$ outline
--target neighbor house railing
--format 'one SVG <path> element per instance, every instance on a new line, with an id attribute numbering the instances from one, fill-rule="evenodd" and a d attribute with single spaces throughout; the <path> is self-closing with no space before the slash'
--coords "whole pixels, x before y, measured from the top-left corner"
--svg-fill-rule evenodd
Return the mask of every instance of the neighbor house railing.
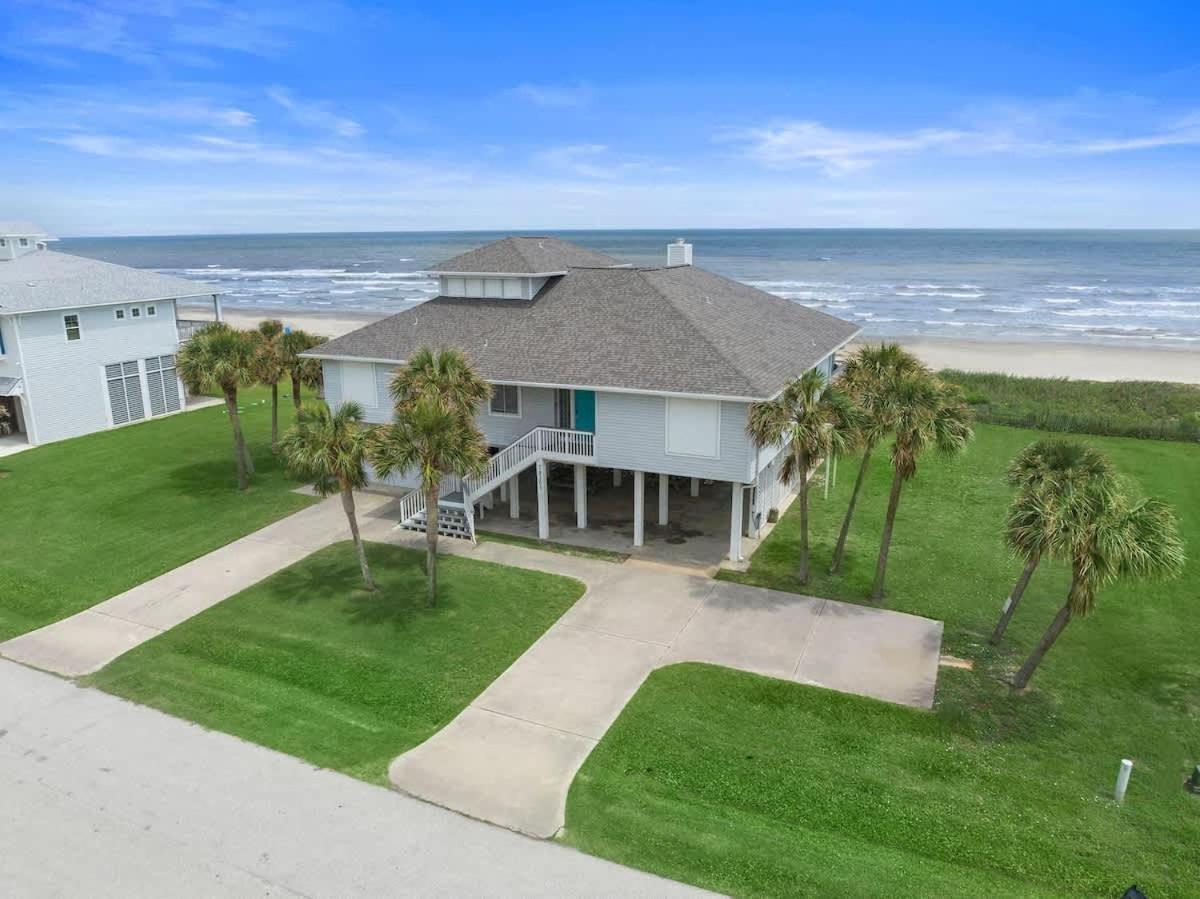
<path id="1" fill-rule="evenodd" d="M 177 319 L 178 338 L 181 343 L 191 339 L 198 331 L 207 326 L 214 324 L 214 321 Z"/>

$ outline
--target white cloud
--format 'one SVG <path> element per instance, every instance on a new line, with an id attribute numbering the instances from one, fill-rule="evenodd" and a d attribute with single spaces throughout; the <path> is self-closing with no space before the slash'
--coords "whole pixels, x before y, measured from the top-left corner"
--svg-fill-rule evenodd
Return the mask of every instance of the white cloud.
<path id="1" fill-rule="evenodd" d="M 723 131 L 716 140 L 737 144 L 745 156 L 770 169 L 814 167 L 831 176 L 847 175 L 886 161 L 923 154 L 1038 157 L 1111 154 L 1170 147 L 1200 146 L 1200 114 L 1191 114 L 1168 122 L 1144 124 L 1140 130 L 1123 129 L 1126 133 L 1098 134 L 1094 115 L 1086 117 L 1068 103 L 1022 111 L 1006 107 L 1002 116 L 992 124 L 982 121 L 969 128 L 931 127 L 908 131 L 876 132 L 838 129 L 813 120 L 775 121 L 759 127 Z M 1079 119 L 1087 119 L 1088 129 L 1079 126 Z M 1100 118 L 1099 125 L 1111 125 L 1110 120 Z"/>
<path id="2" fill-rule="evenodd" d="M 540 84 L 525 82 L 505 90 L 505 94 L 540 107 L 557 108 L 579 107 L 588 104 L 592 99 L 594 92 L 590 85 L 583 83 L 568 85 Z"/>
<path id="3" fill-rule="evenodd" d="M 297 100 L 286 88 L 276 86 L 266 89 L 267 96 L 288 112 L 295 122 L 305 127 L 326 131 L 341 138 L 353 138 L 361 136 L 365 131 L 362 125 L 352 119 L 336 114 L 327 103 Z"/>
<path id="4" fill-rule="evenodd" d="M 606 145 L 597 143 L 579 143 L 551 147 L 536 153 L 532 159 L 537 167 L 590 179 L 614 179 L 637 172 L 665 172 L 675 170 L 669 167 L 656 164 L 644 157 L 616 155 Z"/>

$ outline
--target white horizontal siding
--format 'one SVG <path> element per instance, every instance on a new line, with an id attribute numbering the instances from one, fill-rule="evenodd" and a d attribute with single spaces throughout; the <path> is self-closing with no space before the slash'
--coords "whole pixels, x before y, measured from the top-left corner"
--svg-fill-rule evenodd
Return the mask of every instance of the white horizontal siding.
<path id="1" fill-rule="evenodd" d="M 720 402 L 720 454 L 717 459 L 668 454 L 666 450 L 666 397 L 649 395 L 597 392 L 595 445 L 596 465 L 729 481 L 747 482 L 753 479 L 752 469 L 755 453 L 745 431 L 748 407 L 744 403 Z"/>
<path id="2" fill-rule="evenodd" d="M 490 404 L 486 402 L 476 418 L 477 425 L 484 434 L 490 446 L 506 447 L 535 427 L 554 427 L 556 423 L 554 399 L 555 390 L 547 388 L 521 387 L 520 417 L 493 415 L 489 412 Z"/>
<path id="3" fill-rule="evenodd" d="M 104 365 L 177 353 L 178 343 L 173 300 L 155 302 L 157 316 L 134 319 L 116 320 L 112 306 L 21 314 L 19 322 L 22 377 L 25 381 L 27 426 L 35 443 L 46 443 L 112 427 L 106 384 L 103 374 Z M 80 316 L 81 340 L 67 342 L 63 322 L 64 313 Z"/>

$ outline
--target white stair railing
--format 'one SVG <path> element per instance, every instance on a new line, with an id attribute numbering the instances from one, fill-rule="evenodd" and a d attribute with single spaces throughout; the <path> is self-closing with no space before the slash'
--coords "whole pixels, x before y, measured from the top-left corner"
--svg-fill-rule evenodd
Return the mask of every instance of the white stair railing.
<path id="1" fill-rule="evenodd" d="M 480 478 L 462 478 L 449 474 L 443 478 L 439 492 L 439 498 L 461 491 L 471 533 L 474 540 L 474 504 L 481 496 L 531 465 L 540 458 L 549 457 L 564 461 L 588 461 L 594 457 L 594 434 L 585 431 L 539 427 L 533 429 L 490 458 L 484 473 Z M 426 510 L 425 492 L 418 488 L 400 499 L 399 522 L 405 524 Z"/>

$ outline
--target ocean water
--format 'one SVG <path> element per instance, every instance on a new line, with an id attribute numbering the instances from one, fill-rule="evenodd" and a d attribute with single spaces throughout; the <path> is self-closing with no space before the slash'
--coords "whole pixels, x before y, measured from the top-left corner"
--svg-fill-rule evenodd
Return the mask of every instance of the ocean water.
<path id="1" fill-rule="evenodd" d="M 857 322 L 871 336 L 926 336 L 995 340 L 1039 340 L 1188 347 L 1200 345 L 1200 231 L 830 230 L 587 231 L 550 233 L 642 266 L 664 263 L 667 242 L 682 235 L 694 244 L 694 263 L 795 302 Z M 436 283 L 420 271 L 448 257 L 503 235 L 495 232 L 380 233 L 63 239 L 56 249 L 199 280 L 222 292 L 227 306 L 316 313 L 401 311 L 434 295 Z"/>

